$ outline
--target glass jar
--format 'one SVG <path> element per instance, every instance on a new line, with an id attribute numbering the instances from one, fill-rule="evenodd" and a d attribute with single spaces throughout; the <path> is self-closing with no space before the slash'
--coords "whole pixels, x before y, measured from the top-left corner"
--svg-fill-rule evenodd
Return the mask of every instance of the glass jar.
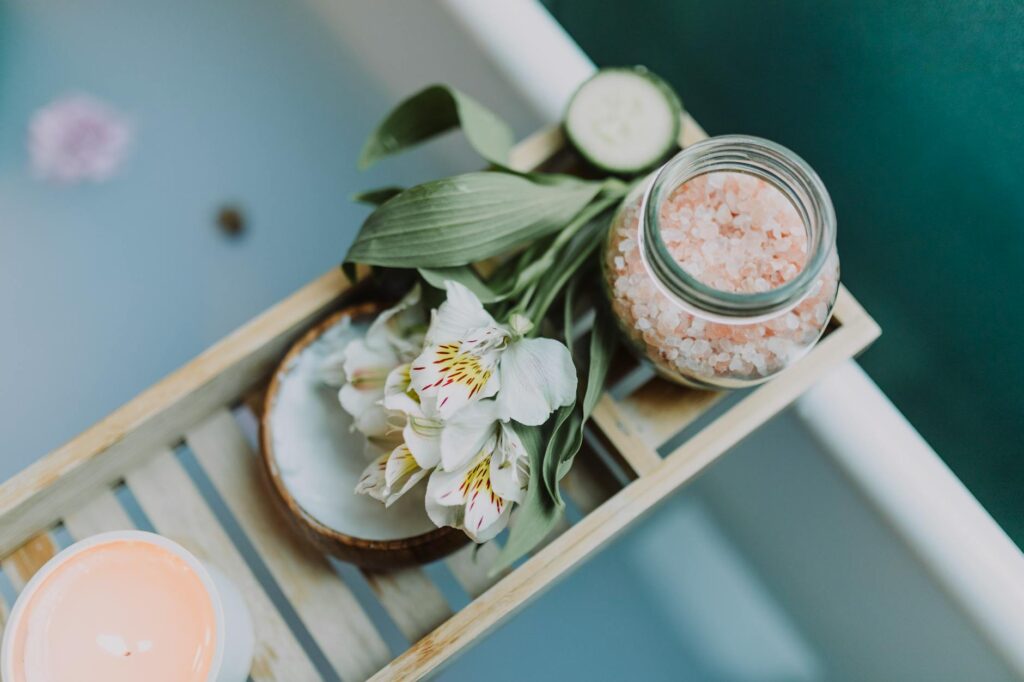
<path id="1" fill-rule="evenodd" d="M 839 286 L 839 264 L 835 246 L 836 220 L 830 197 L 817 174 L 798 155 L 768 140 L 745 136 L 721 136 L 689 146 L 637 186 L 623 202 L 612 221 L 603 259 L 604 287 L 620 326 L 636 352 L 650 360 L 662 376 L 683 384 L 706 389 L 739 388 L 764 382 L 798 360 L 819 340 L 830 318 Z"/>

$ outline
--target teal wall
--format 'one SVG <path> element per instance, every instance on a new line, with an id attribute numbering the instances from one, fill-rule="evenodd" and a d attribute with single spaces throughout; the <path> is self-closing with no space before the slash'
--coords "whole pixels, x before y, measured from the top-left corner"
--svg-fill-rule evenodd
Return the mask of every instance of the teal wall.
<path id="1" fill-rule="evenodd" d="M 1024 3 L 1014 0 L 912 2 L 791 0 L 787 2 L 634 0 L 599 4 L 582 0 L 546 0 L 550 10 L 599 65 L 642 63 L 673 82 L 686 106 L 711 134 L 742 132 L 769 137 L 797 151 L 817 169 L 831 191 L 839 218 L 839 246 L 846 283 L 879 321 L 885 333 L 861 363 L 1019 545 L 1024 545 L 1024 449 L 1019 431 L 1024 427 L 1024 284 Z"/>

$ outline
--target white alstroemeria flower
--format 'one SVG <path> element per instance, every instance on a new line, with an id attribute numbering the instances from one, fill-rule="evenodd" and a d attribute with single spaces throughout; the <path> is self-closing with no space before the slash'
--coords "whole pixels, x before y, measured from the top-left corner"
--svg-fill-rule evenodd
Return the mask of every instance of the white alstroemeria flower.
<path id="1" fill-rule="evenodd" d="M 511 419 L 527 425 L 539 425 L 545 422 L 552 411 L 573 401 L 576 394 L 577 377 L 568 349 L 557 341 L 540 338 L 525 338 L 531 323 L 516 315 L 509 326 L 498 324 L 469 289 L 455 281 L 446 281 L 447 299 L 434 313 L 427 333 L 425 350 L 413 361 L 410 372 L 411 386 L 420 398 L 435 401 L 437 418 L 447 421 L 467 404 L 497 395 L 498 416 L 504 420 Z"/>
<path id="2" fill-rule="evenodd" d="M 389 429 L 388 416 L 387 412 L 380 402 L 384 394 L 384 387 L 388 373 L 399 361 L 397 356 L 389 347 L 371 348 L 362 340 L 353 340 L 346 349 L 343 367 L 346 380 L 338 394 L 341 405 L 354 419 L 354 427 L 370 438 L 387 436 Z"/>
<path id="3" fill-rule="evenodd" d="M 529 478 L 528 456 L 519 437 L 507 422 L 493 422 L 491 432 L 482 448 L 459 467 L 450 471 L 438 468 L 433 471 L 428 482 L 426 497 L 427 514 L 436 525 L 461 528 L 474 541 L 480 543 L 492 539 L 505 528 L 513 505 L 523 500 Z"/>
<path id="4" fill-rule="evenodd" d="M 315 346 L 323 346 L 324 357 L 317 368 L 316 375 L 320 382 L 329 387 L 340 388 L 345 382 L 344 366 L 345 351 L 351 339 L 351 318 L 345 317 L 328 329 L 315 344 Z"/>
<path id="5" fill-rule="evenodd" d="M 560 342 L 547 338 L 521 338 L 510 343 L 502 355 L 499 366 L 499 374 L 502 388 L 497 397 L 499 419 L 512 420 L 525 425 L 537 426 L 545 423 L 552 412 L 560 407 L 571 404 L 575 400 L 577 391 L 577 374 L 568 349 Z"/>
<path id="6" fill-rule="evenodd" d="M 445 419 L 472 400 L 491 397 L 499 390 L 499 380 L 496 370 L 501 351 L 507 345 L 509 333 L 507 329 L 497 323 L 471 291 L 463 285 L 448 280 L 446 284 L 447 299 L 433 314 L 426 336 L 426 346 L 421 354 L 413 361 L 411 371 L 411 385 L 421 398 L 430 398 L 436 402 L 438 417 Z"/>
<path id="7" fill-rule="evenodd" d="M 422 347 L 422 334 L 419 330 L 425 321 L 423 312 L 419 305 L 420 289 L 418 284 L 395 306 L 379 314 L 362 339 L 351 340 L 343 350 L 328 357 L 320 374 L 326 379 L 336 376 L 339 359 L 345 380 L 339 392 L 339 400 L 343 408 L 355 418 L 355 427 L 370 438 L 386 437 L 390 429 L 387 411 L 381 404 L 388 375 L 396 366 L 411 359 Z"/>
<path id="8" fill-rule="evenodd" d="M 430 399 L 423 402 L 410 385 L 410 364 L 406 363 L 395 368 L 389 375 L 385 384 L 385 394 L 381 405 L 392 414 L 401 415 L 399 419 L 403 441 L 421 467 L 428 468 L 436 466 L 440 461 L 438 438 L 442 423 L 434 417 Z"/>
<path id="9" fill-rule="evenodd" d="M 317 370 L 317 376 L 324 385 L 335 388 L 339 388 L 344 385 L 345 381 L 344 365 L 345 357 L 345 346 L 329 353 L 325 358 Z"/>
<path id="10" fill-rule="evenodd" d="M 439 466 L 447 470 L 452 470 L 460 466 L 480 450 L 493 431 L 497 415 L 497 403 L 493 400 L 478 401 L 470 404 L 447 420 L 443 420 L 438 417 L 434 398 L 421 398 L 411 386 L 410 364 L 397 367 L 388 377 L 383 404 L 390 412 L 404 414 L 405 420 L 402 435 L 404 441 L 421 467 L 428 468 Z"/>
<path id="11" fill-rule="evenodd" d="M 368 495 L 389 506 L 424 478 L 429 470 L 420 467 L 404 443 L 376 458 L 364 471 L 355 489 L 355 493 Z"/>

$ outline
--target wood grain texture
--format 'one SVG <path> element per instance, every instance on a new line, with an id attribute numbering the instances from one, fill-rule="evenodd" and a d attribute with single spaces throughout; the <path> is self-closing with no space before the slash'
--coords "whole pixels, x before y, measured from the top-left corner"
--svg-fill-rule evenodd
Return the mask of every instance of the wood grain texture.
<path id="1" fill-rule="evenodd" d="M 259 460 L 270 484 L 268 493 L 284 515 L 303 536 L 322 551 L 365 568 L 376 570 L 386 570 L 428 563 L 450 554 L 467 543 L 465 535 L 456 529 L 447 527 L 437 528 L 415 536 L 385 540 L 361 538 L 346 534 L 325 524 L 308 512 L 294 497 L 285 482 L 274 449 L 272 410 L 286 376 L 305 349 L 345 318 L 370 323 L 385 306 L 375 301 L 368 301 L 357 305 L 348 306 L 329 316 L 311 328 L 289 349 L 273 374 L 265 394 L 259 433 L 261 456 Z"/>
<path id="2" fill-rule="evenodd" d="M 0 486 L 0 556 L 8 553 L 41 528 L 51 525 L 91 497 L 95 492 L 112 483 L 159 448 L 175 441 L 187 428 L 214 409 L 235 399 L 269 372 L 290 343 L 315 320 L 337 303 L 350 285 L 341 272 L 335 268 L 241 328 L 86 431 Z"/>
<path id="3" fill-rule="evenodd" d="M 661 463 L 661 458 L 655 450 L 642 436 L 637 426 L 629 421 L 622 412 L 619 405 L 610 394 L 605 393 L 594 408 L 592 415 L 593 421 L 608 439 L 615 450 L 637 476 L 643 476 L 654 470 Z"/>
<path id="4" fill-rule="evenodd" d="M 324 621 L 324 614 L 306 615 L 319 607 L 294 587 L 307 584 L 305 560 L 300 540 L 277 528 L 252 492 L 255 482 L 237 463 L 246 452 L 226 425 L 231 417 L 223 408 L 259 391 L 277 360 L 294 340 L 346 300 L 349 284 L 334 270 L 279 304 L 51 455 L 0 487 L 0 557 L 63 518 L 74 537 L 130 524 L 109 487 L 124 476 L 156 528 L 231 575 L 246 597 L 256 622 L 259 642 L 254 680 L 302 680 L 319 678 L 303 650 L 167 446 L 186 434 L 201 463 L 313 635 L 338 668 L 359 664 L 342 660 L 348 653 L 331 651 L 342 634 L 329 628 L 362 628 Z M 449 559 L 448 568 L 470 596 L 480 595 L 455 616 L 440 591 L 420 569 L 363 572 L 386 611 L 413 646 L 373 676 L 377 680 L 416 679 L 430 675 L 585 560 L 666 497 L 689 482 L 729 448 L 790 403 L 824 372 L 867 346 L 880 333 L 877 326 L 843 286 L 834 309 L 838 327 L 793 368 L 754 391 L 662 459 L 655 450 L 709 407 L 717 397 L 676 387 L 659 380 L 649 381 L 616 402 L 606 395 L 595 412 L 595 427 L 638 478 L 624 487 L 594 453 L 585 448 L 564 482 L 565 493 L 585 515 L 514 571 L 496 580 L 486 576 L 486 564 L 498 547 L 481 549 L 482 560 L 472 561 L 467 549 Z M 523 171 L 549 160 L 552 167 L 567 162 L 560 128 L 548 128 L 528 138 L 514 150 L 512 164 Z M 51 548 L 40 538 L 35 545 L 18 551 L 3 561 L 13 572 L 29 574 Z M 706 135 L 687 114 L 682 121 L 681 143 L 689 146 Z M 346 595 L 343 620 L 366 618 L 360 609 L 351 616 Z"/>
<path id="5" fill-rule="evenodd" d="M 60 550 L 49 533 L 44 533 L 36 536 L 2 561 L 2 566 L 12 585 L 19 592 L 36 572 L 53 556 Z M 118 529 L 102 527 L 82 535 L 76 535 L 76 529 L 80 530 L 75 521 L 65 518 L 65 528 L 77 539 L 100 532 Z M 97 514 L 95 500 L 76 511 L 75 518 L 91 518 Z M 8 610 L 7 605 L 0 601 L 0 629 L 7 620 Z M 120 512 L 120 506 L 109 491 L 109 497 Z"/>
<path id="6" fill-rule="evenodd" d="M 422 637 L 450 618 L 452 614 L 451 608 L 439 590 L 424 572 L 418 568 L 403 568 L 389 571 L 363 570 L 363 574 L 384 608 L 395 623 L 401 633 L 412 643 L 419 641 Z"/>
<path id="7" fill-rule="evenodd" d="M 864 349 L 881 331 L 869 318 L 856 323 L 846 323 L 827 336 L 806 356 L 787 370 L 784 376 L 762 385 L 706 427 L 682 444 L 666 457 L 665 461 L 682 462 L 695 461 L 700 462 L 705 456 L 704 451 L 718 449 L 723 444 L 729 448 L 787 406 L 799 396 L 827 371 Z"/>
<path id="8" fill-rule="evenodd" d="M 26 542 L 2 561 L 0 565 L 15 589 L 20 592 L 39 569 L 60 550 L 49 532 L 44 532 L 36 535 Z"/>
<path id="9" fill-rule="evenodd" d="M 682 125 L 679 138 L 679 145 L 683 147 L 687 147 L 708 137 L 707 134 L 699 124 L 694 120 L 690 114 L 684 112 L 682 119 Z"/>
<path id="10" fill-rule="evenodd" d="M 847 328 L 856 328 L 869 343 L 878 337 L 881 333 L 881 329 L 845 286 L 841 284 L 837 295 L 837 299 L 834 308 L 834 319 Z"/>
<path id="11" fill-rule="evenodd" d="M 593 412 L 594 422 L 613 447 L 616 454 L 638 475 L 644 475 L 656 469 L 661 459 L 656 450 L 668 440 L 687 427 L 725 396 L 722 392 L 704 391 L 682 387 L 656 376 L 620 400 L 616 400 L 608 393 L 604 394 Z M 865 338 L 870 337 L 865 346 L 881 332 L 879 328 L 844 286 L 840 286 L 834 310 L 834 318 L 841 326 L 829 336 L 846 329 L 863 327 Z"/>
<path id="12" fill-rule="evenodd" d="M 659 377 L 655 377 L 615 404 L 619 422 L 630 425 L 631 431 L 651 449 L 656 450 L 667 440 L 685 428 L 724 397 L 725 393 L 684 388 Z"/>
<path id="13" fill-rule="evenodd" d="M 218 568 L 231 579 L 241 592 L 251 613 L 256 635 L 256 647 L 251 674 L 253 681 L 294 680 L 316 680 L 319 675 L 279 613 L 188 476 L 171 451 L 164 449 L 151 458 L 144 466 L 129 473 L 127 481 L 140 505 L 159 533 L 181 544 L 202 560 Z"/>
<path id="14" fill-rule="evenodd" d="M 617 453 L 633 471 L 636 475 L 641 476 L 651 472 L 660 464 L 661 459 L 656 450 L 666 438 L 676 433 L 710 406 L 716 399 L 713 393 L 702 395 L 695 391 L 689 391 L 684 398 L 681 390 L 669 384 L 669 391 L 654 383 L 657 379 L 641 387 L 638 398 L 617 403 L 607 392 L 593 411 L 592 418 L 615 448 Z M 707 134 L 688 113 L 684 112 L 678 141 L 680 146 L 685 147 L 707 138 Z M 644 400 L 651 396 L 651 391 L 642 390 L 653 385 L 656 403 L 653 407 Z M 664 403 L 665 396 L 670 396 L 674 404 L 670 407 Z M 686 420 L 677 427 L 671 425 L 677 419 Z M 621 378 L 624 370 L 618 369 L 613 376 Z M 635 365 L 619 362 L 620 366 L 631 367 Z"/>
<path id="15" fill-rule="evenodd" d="M 509 166 L 515 170 L 524 171 L 535 169 L 565 146 L 564 134 L 560 126 L 551 126 L 537 131 L 521 141 L 510 151 Z"/>
<path id="16" fill-rule="evenodd" d="M 490 570 L 502 548 L 495 540 L 479 546 L 471 544 L 458 551 L 446 560 L 446 564 L 458 583 L 471 598 L 479 596 L 510 572 L 506 569 L 493 576 L 490 575 Z"/>
<path id="17" fill-rule="evenodd" d="M 575 460 L 573 466 L 561 482 L 563 492 L 584 515 L 591 512 L 624 487 L 589 445 L 585 441 Z"/>
<path id="18" fill-rule="evenodd" d="M 508 568 L 491 575 L 490 571 L 502 548 L 495 540 L 479 546 L 470 545 L 457 552 L 446 560 L 448 568 L 469 596 L 475 598 L 490 588 L 511 572 Z M 613 494 L 605 487 L 613 478 L 602 463 L 593 461 L 589 456 L 581 452 L 575 465 L 562 482 L 563 492 L 584 513 L 588 512 Z M 537 551 L 548 545 L 572 526 L 563 515 L 549 535 L 538 544 Z M 602 468 L 607 476 L 602 476 L 595 467 Z M 614 487 L 615 492 L 622 487 L 615 482 Z"/>
<path id="19" fill-rule="evenodd" d="M 10 552 L 42 528 L 51 525 L 143 461 L 144 457 L 181 437 L 185 430 L 216 408 L 235 400 L 264 378 L 281 354 L 310 324 L 336 305 L 351 285 L 338 269 L 332 270 L 262 314 L 77 437 L 0 486 L 0 557 Z M 541 130 L 521 142 L 512 152 L 511 166 L 523 170 L 534 168 L 553 156 L 565 145 L 561 128 L 554 126 Z M 684 115 L 680 143 L 690 144 L 706 135 L 689 115 Z"/>
<path id="20" fill-rule="evenodd" d="M 0 557 L 10 553 L 40 530 L 50 526 L 120 478 L 130 469 L 143 463 L 146 457 L 180 438 L 186 430 L 213 410 L 238 399 L 266 377 L 289 345 L 314 322 L 336 306 L 351 286 L 348 280 L 336 267 L 260 315 L 78 436 L 0 485 Z M 533 168 L 554 154 L 564 145 L 560 128 L 551 126 L 536 133 L 519 144 L 512 153 L 512 166 L 522 169 Z"/>
<path id="21" fill-rule="evenodd" d="M 375 676 L 375 680 L 414 679 L 431 674 L 475 641 L 489 633 L 502 621 L 520 610 L 564 575 L 603 547 L 633 522 L 696 476 L 726 451 L 792 402 L 821 375 L 866 347 L 880 332 L 851 299 L 844 303 L 842 325 L 818 344 L 811 352 L 787 371 L 784 376 L 761 386 L 678 448 L 645 475 L 640 476 L 504 579 L 400 656 Z"/>
<path id="22" fill-rule="evenodd" d="M 105 490 L 64 518 L 65 527 L 76 541 L 85 539 L 95 534 L 112 531 L 134 529 L 135 527 L 129 516 L 117 499 L 112 489 Z"/>
<path id="23" fill-rule="evenodd" d="M 381 668 L 392 656 L 367 614 L 321 552 L 295 533 L 268 498 L 272 494 L 262 474 L 258 456 L 250 447 L 233 415 L 227 409 L 220 409 L 187 433 L 187 442 L 201 465 L 332 666 L 344 680 L 363 680 Z"/>

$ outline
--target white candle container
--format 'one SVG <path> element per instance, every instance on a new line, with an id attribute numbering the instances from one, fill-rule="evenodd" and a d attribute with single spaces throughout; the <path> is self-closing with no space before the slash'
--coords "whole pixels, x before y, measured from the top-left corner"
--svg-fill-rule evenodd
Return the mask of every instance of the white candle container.
<path id="1" fill-rule="evenodd" d="M 13 659 L 14 634 L 17 630 L 31 597 L 57 568 L 75 556 L 92 547 L 115 541 L 147 542 L 169 551 L 186 563 L 200 579 L 210 598 L 216 619 L 216 646 L 208 680 L 212 682 L 244 682 L 249 675 L 255 642 L 252 620 L 245 602 L 237 587 L 220 571 L 199 561 L 194 555 L 180 545 L 162 536 L 144 531 L 129 530 L 101 533 L 78 542 L 63 550 L 47 562 L 33 577 L 20 593 L 5 628 L 0 657 L 0 679 L 14 682 Z"/>

